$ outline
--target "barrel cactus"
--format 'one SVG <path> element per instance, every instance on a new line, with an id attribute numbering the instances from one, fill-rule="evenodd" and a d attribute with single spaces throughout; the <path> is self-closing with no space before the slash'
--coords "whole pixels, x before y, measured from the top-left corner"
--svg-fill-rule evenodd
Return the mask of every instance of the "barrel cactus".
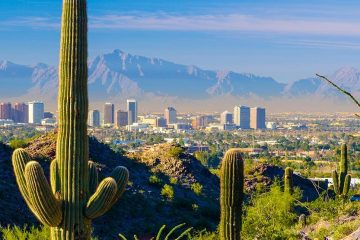
<path id="1" fill-rule="evenodd" d="M 293 193 L 293 172 L 292 168 L 288 167 L 285 169 L 284 180 L 284 191 L 291 194 Z"/>
<path id="2" fill-rule="evenodd" d="M 89 151 L 87 131 L 88 101 L 87 80 L 88 76 L 87 67 L 87 17 L 86 0 L 63 0 L 60 59 L 59 72 L 58 113 L 58 133 L 56 151 L 56 159 L 52 161 L 50 168 L 50 184 L 49 184 L 39 163 L 31 160 L 29 154 L 23 149 L 17 149 L 13 154 L 12 163 L 19 188 L 28 206 L 41 223 L 51 227 L 51 235 L 48 239 L 57 240 L 87 240 L 91 238 L 91 220 L 100 216 L 110 209 L 116 202 L 122 194 L 127 184 L 129 172 L 126 168 L 120 166 L 114 169 L 111 176 L 98 183 L 98 175 L 95 165 L 89 160 Z"/>
<path id="3" fill-rule="evenodd" d="M 225 156 L 222 162 L 220 184 L 221 189 L 220 190 L 221 220 L 220 225 L 220 239 L 227 240 L 241 240 L 242 209 L 243 196 L 244 176 L 244 164 L 242 158 L 240 149 L 231 149 L 226 152 Z"/>
<path id="4" fill-rule="evenodd" d="M 350 187 L 351 180 L 351 176 L 348 173 L 348 165 L 347 148 L 346 144 L 342 144 L 341 149 L 340 171 L 339 175 L 335 169 L 332 173 L 333 184 L 335 193 L 340 196 L 345 196 L 348 194 Z"/>

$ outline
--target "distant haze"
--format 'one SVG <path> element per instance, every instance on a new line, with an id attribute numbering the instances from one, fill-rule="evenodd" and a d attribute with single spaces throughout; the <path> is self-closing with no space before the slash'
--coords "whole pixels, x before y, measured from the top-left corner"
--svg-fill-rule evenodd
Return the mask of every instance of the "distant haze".
<path id="1" fill-rule="evenodd" d="M 140 112 L 162 111 L 166 106 L 173 106 L 181 112 L 208 112 L 230 110 L 236 105 L 262 106 L 273 112 L 282 112 L 286 111 L 299 112 L 356 111 L 355 106 L 348 100 L 327 84 L 312 75 L 305 79 L 295 80 L 288 84 L 281 83 L 270 77 L 259 76 L 249 73 L 241 73 L 230 71 L 223 71 L 205 70 L 195 66 L 178 64 L 161 59 L 134 55 L 119 50 L 115 50 L 109 53 L 99 55 L 89 62 L 89 95 L 92 108 L 102 109 L 103 102 L 113 102 L 117 109 L 125 109 L 125 99 L 132 97 L 138 99 Z M 0 88 L 0 101 L 22 101 L 41 100 L 46 103 L 47 110 L 56 110 L 56 104 L 58 75 L 56 67 L 40 64 L 33 66 L 22 65 L 6 61 L 0 61 L 0 80 L 2 88 Z M 343 67 L 328 75 L 333 81 L 356 95 L 360 97 L 360 71 L 352 67 Z"/>

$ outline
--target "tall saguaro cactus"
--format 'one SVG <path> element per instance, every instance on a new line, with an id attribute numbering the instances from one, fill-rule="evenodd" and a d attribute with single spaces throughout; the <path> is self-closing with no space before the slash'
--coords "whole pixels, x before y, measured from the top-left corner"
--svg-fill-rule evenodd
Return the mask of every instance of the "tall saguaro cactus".
<path id="1" fill-rule="evenodd" d="M 222 162 L 220 182 L 220 199 L 221 211 L 220 234 L 220 238 L 223 240 L 241 240 L 242 210 L 243 195 L 244 175 L 244 164 L 242 158 L 240 149 L 231 149 L 226 152 L 225 156 Z"/>
<path id="2" fill-rule="evenodd" d="M 284 191 L 291 194 L 293 193 L 293 169 L 289 167 L 288 166 L 285 170 L 284 179 Z"/>
<path id="3" fill-rule="evenodd" d="M 350 187 L 351 179 L 351 175 L 347 173 L 348 171 L 348 163 L 347 152 L 347 148 L 346 144 L 342 144 L 341 149 L 340 171 L 339 175 L 335 169 L 332 173 L 332 176 L 335 194 L 342 196 L 346 196 L 348 193 Z"/>
<path id="4" fill-rule="evenodd" d="M 42 223 L 51 227 L 51 240 L 87 240 L 91 238 L 91 220 L 103 214 L 111 208 L 116 202 L 125 189 L 128 179 L 128 170 L 123 167 L 117 167 L 110 176 L 98 184 L 98 175 L 94 163 L 88 161 L 89 153 L 87 130 L 88 101 L 87 82 L 87 17 L 86 0 L 63 0 L 61 39 L 59 73 L 58 110 L 59 114 L 56 159 L 51 163 L 50 170 L 51 185 L 49 184 L 39 163 L 30 160 L 30 156 L 22 149 L 18 149 L 14 152 L 12 161 L 19 188 L 29 207 L 35 215 Z"/>

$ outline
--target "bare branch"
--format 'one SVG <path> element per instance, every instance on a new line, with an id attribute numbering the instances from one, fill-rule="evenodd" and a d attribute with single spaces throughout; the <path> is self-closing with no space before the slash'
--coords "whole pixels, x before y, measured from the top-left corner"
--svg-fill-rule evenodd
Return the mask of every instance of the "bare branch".
<path id="1" fill-rule="evenodd" d="M 330 80 L 326 77 L 318 74 L 315 75 L 325 80 L 330 84 L 336 88 L 337 88 L 337 90 L 346 95 L 350 97 L 353 102 L 360 108 L 360 103 L 353 95 L 336 84 Z M 360 114 L 356 114 L 354 115 L 358 117 L 359 118 L 360 118 Z"/>

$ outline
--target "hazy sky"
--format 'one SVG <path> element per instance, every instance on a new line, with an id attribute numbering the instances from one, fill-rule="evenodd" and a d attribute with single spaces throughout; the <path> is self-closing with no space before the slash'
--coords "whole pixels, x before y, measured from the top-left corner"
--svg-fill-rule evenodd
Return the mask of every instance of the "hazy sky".
<path id="1" fill-rule="evenodd" d="M 360 56 L 360 1 L 334 0 L 305 0 L 299 1 L 289 0 L 137 0 L 88 0 L 89 24 L 89 51 L 90 57 L 116 49 L 135 54 L 154 57 L 159 57 L 179 63 L 196 65 L 208 69 L 226 69 L 274 77 L 278 81 L 287 82 L 311 76 L 316 72 L 331 73 L 341 66 L 348 65 L 359 67 L 358 60 Z M 17 63 L 32 64 L 43 62 L 56 66 L 58 59 L 59 35 L 61 7 L 61 0 L 0 0 L 0 59 L 13 61 Z"/>

